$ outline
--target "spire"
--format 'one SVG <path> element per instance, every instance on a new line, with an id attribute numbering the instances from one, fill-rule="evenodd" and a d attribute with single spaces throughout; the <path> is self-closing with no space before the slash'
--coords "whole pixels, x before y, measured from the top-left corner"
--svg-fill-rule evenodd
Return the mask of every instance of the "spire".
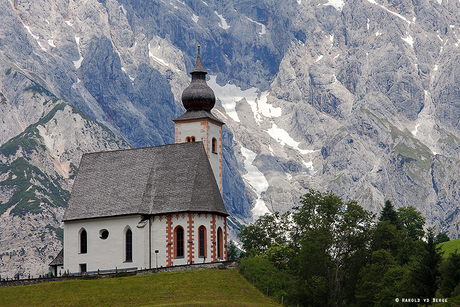
<path id="1" fill-rule="evenodd" d="M 197 58 L 195 66 L 190 73 L 192 75 L 192 79 L 190 85 L 183 91 L 182 96 L 182 100 L 183 104 L 187 111 L 192 110 L 201 110 L 210 111 L 214 107 L 215 103 L 215 97 L 214 93 L 211 88 L 207 85 L 206 80 L 206 75 L 207 73 L 203 66 L 201 61 L 200 50 L 200 45 L 198 45 L 198 51 Z"/>
<path id="2" fill-rule="evenodd" d="M 198 51 L 197 58 L 195 66 L 190 73 L 190 74 L 201 73 L 207 74 L 207 72 L 204 68 L 202 64 L 200 53 L 200 46 L 198 43 Z"/>

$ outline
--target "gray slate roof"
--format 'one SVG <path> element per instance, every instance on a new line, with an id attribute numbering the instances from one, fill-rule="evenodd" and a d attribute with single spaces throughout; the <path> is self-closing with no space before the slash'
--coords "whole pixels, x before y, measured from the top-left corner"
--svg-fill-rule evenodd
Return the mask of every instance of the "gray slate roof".
<path id="1" fill-rule="evenodd" d="M 189 110 L 179 117 L 173 120 L 174 121 L 189 120 L 207 118 L 222 124 L 223 125 L 224 123 L 216 117 L 209 111 L 203 110 Z"/>
<path id="2" fill-rule="evenodd" d="M 50 262 L 49 266 L 56 266 L 63 265 L 63 249 L 61 249 L 61 250 L 51 263 Z"/>
<path id="3" fill-rule="evenodd" d="M 210 164 L 202 142 L 196 142 L 159 146 L 155 147 L 85 154 L 83 155 L 63 219 L 65 221 L 92 218 L 137 214 L 153 215 L 177 212 L 210 212 L 222 214 L 228 216 Z"/>

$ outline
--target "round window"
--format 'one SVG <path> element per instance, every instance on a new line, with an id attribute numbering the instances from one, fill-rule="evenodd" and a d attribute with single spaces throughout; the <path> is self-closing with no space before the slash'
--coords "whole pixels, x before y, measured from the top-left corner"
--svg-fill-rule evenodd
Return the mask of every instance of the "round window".
<path id="1" fill-rule="evenodd" d="M 109 234 L 108 230 L 104 229 L 102 230 L 100 230 L 99 235 L 100 233 L 100 238 L 104 240 L 108 238 Z"/>

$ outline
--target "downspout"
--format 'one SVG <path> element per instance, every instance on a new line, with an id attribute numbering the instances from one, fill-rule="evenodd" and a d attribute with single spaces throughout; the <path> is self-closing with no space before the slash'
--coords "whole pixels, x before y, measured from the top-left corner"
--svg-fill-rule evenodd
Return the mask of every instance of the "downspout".
<path id="1" fill-rule="evenodd" d="M 152 255 L 151 251 L 152 247 L 151 244 L 152 246 L 151 237 L 151 223 L 152 217 L 149 217 L 149 269 L 153 268 L 151 266 L 151 261 Z"/>

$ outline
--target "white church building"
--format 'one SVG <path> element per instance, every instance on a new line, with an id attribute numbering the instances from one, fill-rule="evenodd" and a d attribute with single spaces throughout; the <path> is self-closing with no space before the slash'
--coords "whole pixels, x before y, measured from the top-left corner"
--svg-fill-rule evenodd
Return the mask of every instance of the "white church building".
<path id="1" fill-rule="evenodd" d="M 197 63 L 191 72 L 192 81 L 182 94 L 182 101 L 187 112 L 175 119 L 175 144 L 154 147 L 83 154 L 64 216 L 64 243 L 61 264 L 64 271 L 72 273 L 129 268 L 145 269 L 188 264 L 223 261 L 227 259 L 227 212 L 222 199 L 222 122 L 211 113 L 215 103 L 214 93 L 206 83 L 206 72 L 202 65 L 198 46 Z"/>

